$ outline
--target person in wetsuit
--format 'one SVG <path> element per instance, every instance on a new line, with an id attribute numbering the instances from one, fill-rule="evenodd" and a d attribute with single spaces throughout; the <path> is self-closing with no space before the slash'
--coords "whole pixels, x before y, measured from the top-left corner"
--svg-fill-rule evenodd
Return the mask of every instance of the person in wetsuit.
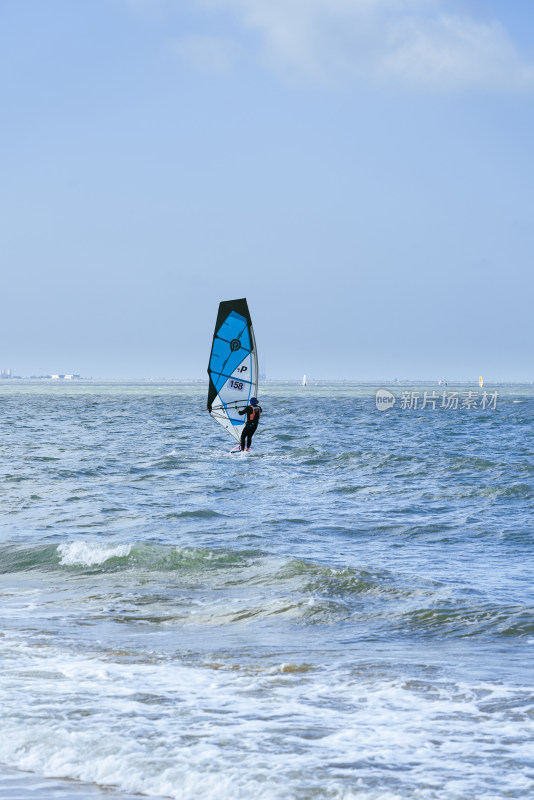
<path id="1" fill-rule="evenodd" d="M 251 444 L 251 439 L 257 428 L 262 411 L 262 409 L 255 397 L 250 398 L 250 404 L 240 411 L 238 408 L 238 413 L 241 415 L 247 414 L 246 422 L 242 432 L 240 445 L 241 451 L 249 451 Z"/>

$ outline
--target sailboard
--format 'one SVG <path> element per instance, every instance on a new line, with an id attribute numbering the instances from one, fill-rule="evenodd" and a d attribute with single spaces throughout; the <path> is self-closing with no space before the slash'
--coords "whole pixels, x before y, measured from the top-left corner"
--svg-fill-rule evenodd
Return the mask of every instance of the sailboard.
<path id="1" fill-rule="evenodd" d="M 220 302 L 217 316 L 208 367 L 209 383 L 207 407 L 212 417 L 220 424 L 239 442 L 245 422 L 244 417 L 237 414 L 237 408 L 244 408 L 249 402 L 250 398 L 258 395 L 258 357 L 252 323 L 246 298 Z"/>

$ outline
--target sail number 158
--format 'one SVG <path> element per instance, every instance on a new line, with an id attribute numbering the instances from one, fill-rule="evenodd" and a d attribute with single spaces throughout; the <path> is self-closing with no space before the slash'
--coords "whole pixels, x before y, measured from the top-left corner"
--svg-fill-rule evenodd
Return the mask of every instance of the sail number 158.
<path id="1" fill-rule="evenodd" d="M 237 391 L 242 391 L 244 386 L 243 382 L 238 381 L 231 378 L 228 382 L 228 386 L 233 389 Z"/>

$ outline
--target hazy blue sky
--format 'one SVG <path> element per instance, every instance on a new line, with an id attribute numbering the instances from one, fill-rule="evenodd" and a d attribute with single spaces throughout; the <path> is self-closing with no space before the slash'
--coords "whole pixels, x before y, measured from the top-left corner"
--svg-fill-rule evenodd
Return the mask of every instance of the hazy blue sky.
<path id="1" fill-rule="evenodd" d="M 534 1 L 525 0 L 0 0 L 0 237 L 1 245 L 0 366 L 19 373 L 76 372 L 92 376 L 204 377 L 218 301 L 246 296 L 255 322 L 260 358 L 265 358 L 268 376 L 366 379 L 423 378 L 534 380 Z"/>

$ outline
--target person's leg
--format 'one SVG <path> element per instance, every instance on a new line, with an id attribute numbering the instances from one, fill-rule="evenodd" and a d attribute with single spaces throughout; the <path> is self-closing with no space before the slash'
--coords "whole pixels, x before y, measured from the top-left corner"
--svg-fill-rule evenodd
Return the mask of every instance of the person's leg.
<path id="1" fill-rule="evenodd" d="M 246 425 L 243 429 L 240 442 L 241 450 L 245 450 L 245 441 L 247 436 L 247 432 Z"/>
<path id="2" fill-rule="evenodd" d="M 258 426 L 257 427 L 257 424 L 251 426 L 248 432 L 248 436 L 247 449 L 249 449 L 251 445 L 252 438 Z"/>

